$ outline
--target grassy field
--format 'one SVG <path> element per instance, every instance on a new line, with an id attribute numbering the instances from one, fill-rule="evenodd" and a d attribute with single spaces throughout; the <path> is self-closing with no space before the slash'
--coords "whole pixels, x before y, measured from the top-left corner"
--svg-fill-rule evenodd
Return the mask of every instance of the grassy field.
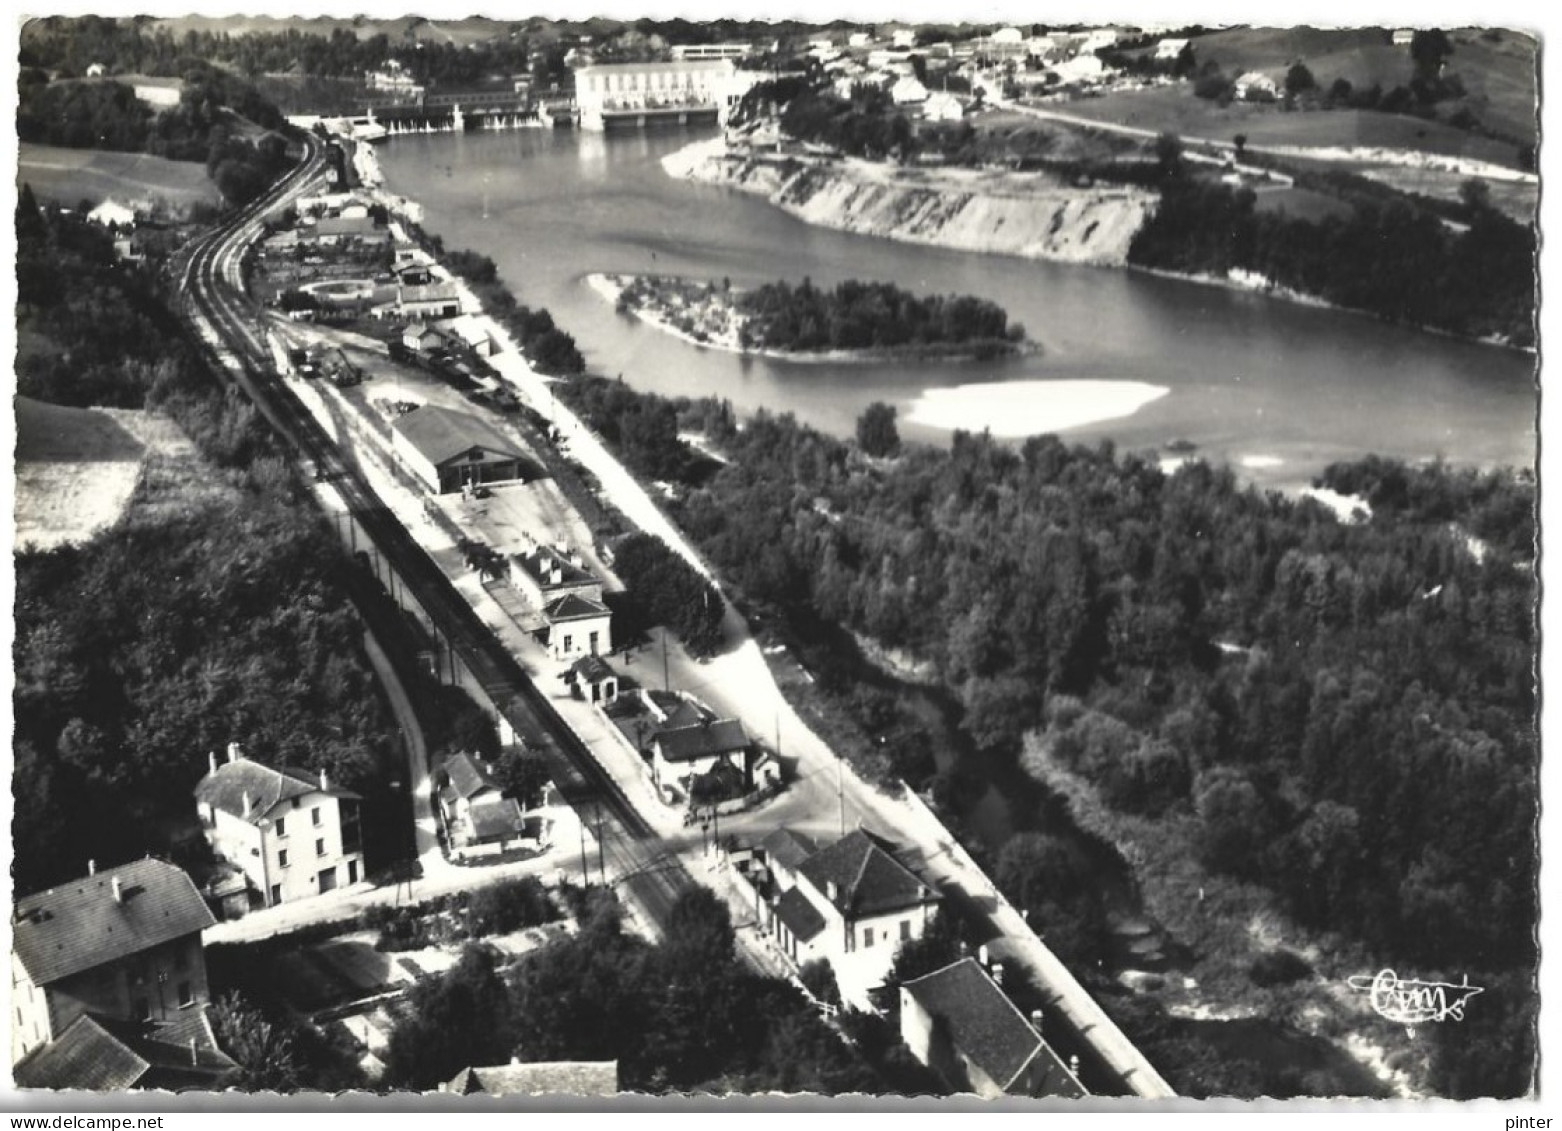
<path id="1" fill-rule="evenodd" d="M 1290 187 L 1258 192 L 1255 198 L 1255 212 L 1283 212 L 1293 219 L 1317 222 L 1332 216 L 1347 218 L 1354 212 L 1349 204 L 1339 198 L 1303 188 Z"/>
<path id="2" fill-rule="evenodd" d="M 97 203 L 110 198 L 126 203 L 160 199 L 177 206 L 197 203 L 220 205 L 221 197 L 201 163 L 172 161 L 148 155 L 57 147 L 23 143 L 19 144 L 17 184 L 29 183 L 39 200 L 49 200 L 73 206 L 84 199 Z"/>
<path id="3" fill-rule="evenodd" d="M 1277 104 L 1232 103 L 1227 106 L 1195 97 L 1189 84 L 1113 93 L 1060 105 L 1059 110 L 1081 118 L 1156 131 L 1170 131 L 1189 139 L 1203 138 L 1227 143 L 1238 133 L 1246 134 L 1249 146 L 1344 147 L 1407 149 L 1437 154 L 1470 158 L 1516 168 L 1517 148 L 1511 144 L 1432 121 L 1368 111 L 1346 110 L 1286 111 Z"/>
<path id="4" fill-rule="evenodd" d="M 84 541 L 114 522 L 157 522 L 170 513 L 183 512 L 208 500 L 226 498 L 235 493 L 200 456 L 195 447 L 171 419 L 133 410 L 71 408 L 15 397 L 16 436 L 14 514 L 17 546 L 32 545 L 42 549 Z"/>

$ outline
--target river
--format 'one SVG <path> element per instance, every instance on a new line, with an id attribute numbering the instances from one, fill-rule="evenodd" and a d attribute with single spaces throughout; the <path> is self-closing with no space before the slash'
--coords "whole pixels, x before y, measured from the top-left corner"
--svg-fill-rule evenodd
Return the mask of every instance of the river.
<path id="1" fill-rule="evenodd" d="M 603 135 L 566 131 L 525 131 L 405 136 L 380 147 L 387 187 L 424 205 L 426 227 L 453 248 L 472 248 L 492 257 L 521 302 L 546 308 L 578 340 L 592 370 L 662 394 L 725 396 L 740 412 L 783 411 L 835 435 L 849 435 L 862 408 L 878 399 L 897 405 L 904 437 L 946 443 L 952 426 L 991 426 L 997 436 L 1054 430 L 1073 443 L 1112 439 L 1120 450 L 1154 449 L 1180 438 L 1266 487 L 1297 487 L 1330 462 L 1371 452 L 1415 461 L 1440 455 L 1457 464 L 1531 466 L 1536 460 L 1534 356 L 1388 325 L 1365 317 L 1218 287 L 1133 272 L 946 250 L 809 226 L 751 195 L 669 178 L 660 157 L 708 133 L 689 131 Z M 701 349 L 612 310 L 584 281 L 592 272 L 673 273 L 752 284 L 780 278 L 830 283 L 851 277 L 888 281 L 926 293 L 971 293 L 1000 303 L 1044 349 L 1039 355 L 997 361 L 864 364 L 776 361 Z"/>

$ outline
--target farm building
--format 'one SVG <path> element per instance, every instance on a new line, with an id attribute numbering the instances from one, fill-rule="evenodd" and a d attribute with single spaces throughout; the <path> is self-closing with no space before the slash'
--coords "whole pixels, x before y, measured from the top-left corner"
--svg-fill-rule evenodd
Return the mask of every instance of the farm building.
<path id="1" fill-rule="evenodd" d="M 398 418 L 392 425 L 393 450 L 404 465 L 435 494 L 460 490 L 463 486 L 523 480 L 530 461 L 519 445 L 479 418 L 433 405 L 424 405 Z"/>
<path id="2" fill-rule="evenodd" d="M 461 313 L 461 304 L 459 292 L 455 284 L 448 282 L 432 282 L 424 284 L 399 283 L 397 290 L 397 312 L 405 317 L 430 319 L 458 317 Z"/>

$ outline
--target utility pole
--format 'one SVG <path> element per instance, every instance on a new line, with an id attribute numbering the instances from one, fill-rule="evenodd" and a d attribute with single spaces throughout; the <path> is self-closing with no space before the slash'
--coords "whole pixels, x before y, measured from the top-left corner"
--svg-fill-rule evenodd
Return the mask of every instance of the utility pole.
<path id="1" fill-rule="evenodd" d="M 589 885 L 589 878 L 585 839 L 584 837 L 585 821 L 583 809 L 577 811 L 580 839 L 582 878 L 583 885 Z"/>
<path id="2" fill-rule="evenodd" d="M 662 644 L 662 653 L 664 673 L 664 691 L 670 691 L 670 685 L 667 646 L 667 629 L 665 625 L 662 628 L 661 640 Z"/>
<path id="3" fill-rule="evenodd" d="M 843 838 L 846 834 L 846 815 L 844 801 L 843 766 L 841 755 L 837 753 L 837 786 L 840 822 L 840 833 Z"/>
<path id="4" fill-rule="evenodd" d="M 602 810 L 600 800 L 595 806 L 596 820 L 596 834 L 599 858 L 599 877 L 602 884 L 606 886 L 604 848 L 602 836 Z"/>

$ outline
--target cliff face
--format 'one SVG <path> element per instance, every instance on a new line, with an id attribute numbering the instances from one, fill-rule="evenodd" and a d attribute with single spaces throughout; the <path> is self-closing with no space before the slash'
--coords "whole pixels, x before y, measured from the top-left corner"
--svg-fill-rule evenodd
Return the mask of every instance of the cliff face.
<path id="1" fill-rule="evenodd" d="M 1151 191 L 1117 186 L 1082 188 L 1065 185 L 1045 174 L 935 169 L 906 169 L 854 160 L 820 160 L 729 150 L 719 141 L 697 144 L 668 157 L 663 163 L 669 174 L 755 193 L 810 223 L 860 233 L 960 249 L 1091 264 L 1120 265 L 1126 263 L 1129 243 L 1157 199 Z"/>

